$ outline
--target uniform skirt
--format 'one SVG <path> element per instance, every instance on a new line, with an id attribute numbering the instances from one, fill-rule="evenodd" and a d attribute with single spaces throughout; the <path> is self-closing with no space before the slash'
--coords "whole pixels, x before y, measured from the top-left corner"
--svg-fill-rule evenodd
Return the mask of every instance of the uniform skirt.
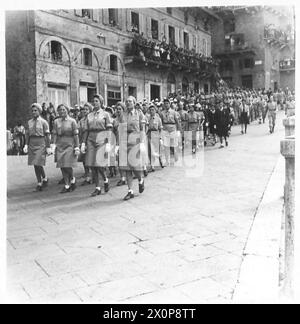
<path id="1" fill-rule="evenodd" d="M 80 153 L 79 157 L 78 155 L 78 160 L 76 161 L 81 162 L 85 163 L 86 154 Z"/>
<path id="2" fill-rule="evenodd" d="M 166 147 L 177 147 L 178 145 L 178 139 L 176 131 L 170 132 L 163 130 L 161 134 L 162 136 L 163 145 Z"/>
<path id="3" fill-rule="evenodd" d="M 92 132 L 89 136 L 87 142 L 87 149 L 85 159 L 85 165 L 89 167 L 101 167 L 105 168 L 105 167 L 109 166 L 108 154 L 105 151 L 106 144 L 107 142 L 103 135 L 106 132 Z"/>
<path id="4" fill-rule="evenodd" d="M 46 148 L 45 137 L 30 137 L 29 139 L 28 154 L 28 165 L 45 166 L 46 162 Z"/>
<path id="5" fill-rule="evenodd" d="M 247 112 L 242 112 L 240 116 L 240 123 L 243 124 L 249 124 L 249 118 Z"/>
<path id="6" fill-rule="evenodd" d="M 125 171 L 143 171 L 147 154 L 141 154 L 140 149 L 140 133 L 130 133 L 127 139 L 120 139 L 119 152 L 119 166 L 120 170 Z"/>
<path id="7" fill-rule="evenodd" d="M 77 158 L 74 153 L 74 147 L 75 149 L 74 141 L 74 137 L 72 136 L 59 136 L 57 137 L 56 150 L 56 154 L 55 159 L 57 164 L 56 167 L 59 168 L 71 168 L 76 167 L 77 162 Z"/>

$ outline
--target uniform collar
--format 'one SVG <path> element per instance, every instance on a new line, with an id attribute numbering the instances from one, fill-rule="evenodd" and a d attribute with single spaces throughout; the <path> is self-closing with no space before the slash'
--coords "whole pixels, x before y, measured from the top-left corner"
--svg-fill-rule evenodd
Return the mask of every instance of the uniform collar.
<path id="1" fill-rule="evenodd" d="M 61 117 L 61 120 L 65 121 L 71 118 L 70 117 L 68 114 L 65 118 Z"/>
<path id="2" fill-rule="evenodd" d="M 94 115 L 99 114 L 103 111 L 105 111 L 101 108 L 98 109 L 100 110 L 95 110 L 94 108 L 93 113 L 96 114 Z"/>
<path id="3" fill-rule="evenodd" d="M 134 108 L 131 110 L 127 110 L 127 114 L 129 115 L 129 114 L 133 115 L 136 114 L 137 110 Z"/>

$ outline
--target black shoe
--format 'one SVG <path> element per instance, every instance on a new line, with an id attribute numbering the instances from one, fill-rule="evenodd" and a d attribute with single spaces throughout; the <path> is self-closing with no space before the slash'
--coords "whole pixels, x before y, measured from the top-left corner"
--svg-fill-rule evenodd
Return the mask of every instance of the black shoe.
<path id="1" fill-rule="evenodd" d="M 145 170 L 142 172 L 144 173 L 144 177 L 147 177 L 148 176 L 148 172 L 149 171 Z"/>
<path id="2" fill-rule="evenodd" d="M 42 186 L 45 187 L 47 187 L 49 183 L 49 182 L 48 178 L 47 180 L 43 180 L 42 182 Z"/>
<path id="3" fill-rule="evenodd" d="M 124 198 L 123 200 L 126 201 L 134 198 L 134 194 L 130 192 L 128 192 L 128 193 Z"/>
<path id="4" fill-rule="evenodd" d="M 109 182 L 105 183 L 104 184 L 104 189 L 105 193 L 109 192 L 109 188 L 110 190 L 109 186 Z"/>
<path id="5" fill-rule="evenodd" d="M 71 183 L 70 187 L 70 191 L 72 191 L 76 190 L 77 187 L 76 182 L 75 183 Z"/>
<path id="6" fill-rule="evenodd" d="M 91 195 L 91 197 L 93 197 L 97 196 L 101 194 L 101 190 L 97 189 L 95 189 L 95 190 Z"/>
<path id="7" fill-rule="evenodd" d="M 68 189 L 64 186 L 62 190 L 59 192 L 62 194 L 66 193 L 70 193 L 71 191 L 71 190 L 69 187 Z"/>
<path id="8" fill-rule="evenodd" d="M 155 172 L 155 169 L 152 167 L 151 166 L 150 172 Z"/>
<path id="9" fill-rule="evenodd" d="M 226 147 L 228 147 L 228 141 L 226 141 Z"/>
<path id="10" fill-rule="evenodd" d="M 43 187 L 39 185 L 35 188 L 34 192 L 40 192 L 44 189 L 41 188 Z"/>
<path id="11" fill-rule="evenodd" d="M 119 180 L 117 184 L 117 186 L 121 186 L 126 185 L 126 181 L 120 180 Z"/>
<path id="12" fill-rule="evenodd" d="M 142 184 L 139 183 L 139 193 L 143 193 L 145 188 L 144 181 L 144 179 Z"/>
<path id="13" fill-rule="evenodd" d="M 65 183 L 64 179 L 62 179 L 58 182 L 58 186 L 59 185 L 65 184 Z"/>

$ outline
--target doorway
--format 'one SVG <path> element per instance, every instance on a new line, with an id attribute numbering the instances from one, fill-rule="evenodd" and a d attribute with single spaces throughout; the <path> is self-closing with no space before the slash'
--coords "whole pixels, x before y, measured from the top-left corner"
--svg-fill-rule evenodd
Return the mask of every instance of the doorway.
<path id="1" fill-rule="evenodd" d="M 150 100 L 152 100 L 159 99 L 160 101 L 160 86 L 152 84 L 150 86 Z"/>
<path id="2" fill-rule="evenodd" d="M 252 89 L 253 86 L 252 75 L 243 75 L 242 78 L 242 87 L 250 89 Z"/>

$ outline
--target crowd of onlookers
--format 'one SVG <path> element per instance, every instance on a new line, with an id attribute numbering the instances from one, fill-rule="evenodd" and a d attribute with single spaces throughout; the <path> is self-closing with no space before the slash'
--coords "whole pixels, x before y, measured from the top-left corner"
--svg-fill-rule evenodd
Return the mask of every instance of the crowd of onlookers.
<path id="1" fill-rule="evenodd" d="M 188 49 L 179 47 L 173 43 L 168 44 L 165 40 L 161 41 L 146 38 L 140 34 L 135 34 L 131 44 L 131 54 L 141 57 L 144 61 L 147 59 L 154 61 L 165 63 L 170 63 L 187 66 L 191 68 L 202 69 L 202 70 L 211 65 L 216 65 L 217 61 L 210 56 L 208 57 L 200 53 L 196 53 L 195 49 Z"/>

